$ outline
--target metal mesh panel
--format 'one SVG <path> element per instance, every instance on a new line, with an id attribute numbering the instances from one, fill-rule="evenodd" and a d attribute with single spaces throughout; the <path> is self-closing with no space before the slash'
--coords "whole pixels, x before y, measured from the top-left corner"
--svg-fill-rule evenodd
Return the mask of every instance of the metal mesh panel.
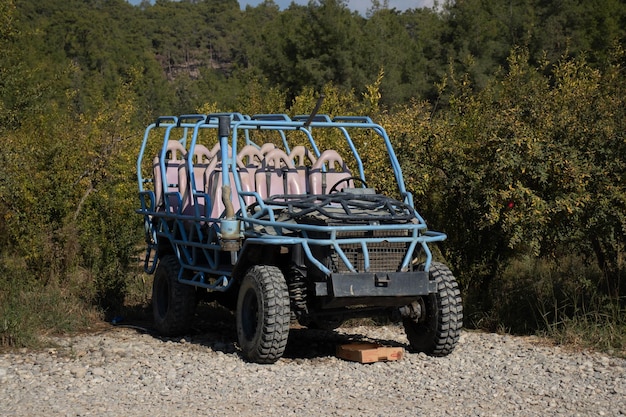
<path id="1" fill-rule="evenodd" d="M 367 248 L 369 256 L 370 266 L 370 272 L 397 271 L 399 270 L 407 249 L 408 244 L 401 242 L 383 242 L 381 243 L 368 243 Z M 365 272 L 365 265 L 362 244 L 345 244 L 340 246 L 347 258 L 352 264 L 358 272 Z M 369 237 L 378 237 L 407 236 L 407 231 L 403 230 L 396 231 L 384 231 L 384 234 L 379 232 L 360 232 L 338 233 L 338 238 Z M 342 260 L 335 252 L 332 257 L 333 259 L 333 268 L 335 272 L 350 272 Z"/>

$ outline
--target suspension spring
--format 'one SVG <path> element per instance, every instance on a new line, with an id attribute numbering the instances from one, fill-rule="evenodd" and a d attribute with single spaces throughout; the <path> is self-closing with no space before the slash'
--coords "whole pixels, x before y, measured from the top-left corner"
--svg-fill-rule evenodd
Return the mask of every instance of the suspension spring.
<path id="1" fill-rule="evenodd" d="M 290 269 L 288 287 L 292 308 L 296 313 L 308 313 L 306 300 L 307 296 L 307 290 L 305 276 L 301 269 L 296 266 L 292 266 Z"/>

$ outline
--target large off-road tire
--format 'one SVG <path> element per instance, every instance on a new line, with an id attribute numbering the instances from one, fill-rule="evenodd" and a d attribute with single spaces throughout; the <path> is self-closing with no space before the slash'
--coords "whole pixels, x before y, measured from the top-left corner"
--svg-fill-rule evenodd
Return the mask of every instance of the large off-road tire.
<path id="1" fill-rule="evenodd" d="M 444 264 L 433 262 L 429 270 L 430 280 L 437 282 L 437 292 L 426 296 L 422 297 L 422 316 L 418 319 L 404 318 L 403 322 L 408 340 L 412 351 L 425 353 L 434 356 L 444 356 L 449 354 L 453 351 L 459 340 L 462 327 L 463 312 L 459 287 L 451 271 Z"/>
<path id="2" fill-rule="evenodd" d="M 287 285 L 284 277 L 279 268 L 265 265 L 257 265 L 250 268 L 243 279 L 240 287 L 236 313 L 236 324 L 239 343 L 244 357 L 251 362 L 262 363 L 273 363 L 282 357 L 287 343 L 290 321 L 290 303 Z"/>
<path id="3" fill-rule="evenodd" d="M 189 330 L 195 310 L 196 304 L 196 291 L 194 287 L 178 282 L 178 276 L 180 269 L 180 265 L 176 256 L 169 254 L 160 259 L 154 278 L 152 293 L 152 302 L 154 325 L 157 331 L 164 336 L 173 336 L 183 334 Z"/>

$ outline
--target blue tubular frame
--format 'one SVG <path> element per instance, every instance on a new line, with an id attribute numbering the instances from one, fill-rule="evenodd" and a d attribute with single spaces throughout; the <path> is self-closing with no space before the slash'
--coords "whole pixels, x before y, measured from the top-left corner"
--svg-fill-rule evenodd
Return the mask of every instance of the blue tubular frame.
<path id="1" fill-rule="evenodd" d="M 446 234 L 428 230 L 423 218 L 416 211 L 414 221 L 401 224 L 349 224 L 338 226 L 300 224 L 293 221 L 279 221 L 273 211 L 286 208 L 263 199 L 257 191 L 244 191 L 237 165 L 238 144 L 261 146 L 250 139 L 254 131 L 274 131 L 278 133 L 284 149 L 288 154 L 292 147 L 288 139 L 289 133 L 298 132 L 305 135 L 314 154 L 318 157 L 322 154 L 312 134 L 336 128 L 342 135 L 352 153 L 351 160 L 355 162 L 360 177 L 366 180 L 363 162 L 349 132 L 355 129 L 372 131 L 384 142 L 401 198 L 406 205 L 413 207 L 413 195 L 406 190 L 401 168 L 391 142 L 384 128 L 367 117 L 353 116 L 340 116 L 332 119 L 326 115 L 317 115 L 309 125 L 304 125 L 309 116 L 297 116 L 292 119 L 283 114 L 246 116 L 239 113 L 218 113 L 207 115 L 162 116 L 146 128 L 137 161 L 137 175 L 141 205 L 137 212 L 143 216 L 146 230 L 147 249 L 144 270 L 153 274 L 159 256 L 158 241 L 162 239 L 170 243 L 182 266 L 178 281 L 216 291 L 225 291 L 233 283 L 232 274 L 235 265 L 220 264 L 225 250 L 218 243 L 223 218 L 209 218 L 210 209 L 201 213 L 196 203 L 199 197 L 203 197 L 208 208 L 211 197 L 205 190 L 197 190 L 193 162 L 193 153 L 203 129 L 215 130 L 215 141 L 220 143 L 222 185 L 233 185 L 241 208 L 235 215 L 242 223 L 242 246 L 234 255 L 235 259 L 253 245 L 266 245 L 281 246 L 300 245 L 307 259 L 325 275 L 332 276 L 332 271 L 315 258 L 312 248 L 320 246 L 332 247 L 347 269 L 353 273 L 370 271 L 370 245 L 383 242 L 407 244 L 407 249 L 400 266 L 400 271 L 409 271 L 416 251 L 420 248 L 425 256 L 424 270 L 428 271 L 433 258 L 428 244 L 445 240 Z M 165 213 L 158 208 L 154 191 L 146 188 L 147 184 L 155 183 L 142 172 L 146 169 L 146 150 L 156 130 L 162 131 L 159 163 L 162 183 L 166 191 L 166 146 L 173 132 L 182 129 L 182 136 L 179 140 L 187 149 L 185 164 L 193 206 L 192 214 L 182 212 L 183 197 L 177 191 L 164 193 Z M 363 255 L 364 271 L 358 271 L 344 251 L 344 245 L 360 245 Z M 342 237 L 341 233 L 381 231 L 406 231 L 406 236 L 368 237 Z M 230 116 L 230 137 L 217 137 L 219 116 Z M 178 211 L 171 212 L 167 196 L 178 197 Z M 246 197 L 251 197 L 258 206 L 254 213 L 249 213 Z M 229 157 L 227 144 L 233 151 Z M 312 235 L 327 237 L 313 239 Z"/>

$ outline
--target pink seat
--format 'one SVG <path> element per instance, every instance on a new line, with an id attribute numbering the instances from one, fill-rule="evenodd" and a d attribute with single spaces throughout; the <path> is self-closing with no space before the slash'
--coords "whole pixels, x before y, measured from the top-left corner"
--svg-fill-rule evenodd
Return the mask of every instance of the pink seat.
<path id="1" fill-rule="evenodd" d="M 180 208 L 179 206 L 182 196 L 180 187 L 179 170 L 184 169 L 185 165 L 186 149 L 180 142 L 173 140 L 169 140 L 166 146 L 165 175 L 161 172 L 160 158 L 160 154 L 155 157 L 153 161 L 154 185 L 156 208 L 159 211 L 167 211 L 173 213 L 178 212 Z M 165 179 L 165 184 L 162 183 Z"/>
<path id="2" fill-rule="evenodd" d="M 289 155 L 290 159 L 294 162 L 298 176 L 298 180 L 301 192 L 308 194 L 310 193 L 309 180 L 309 174 L 310 170 L 317 160 L 313 153 L 309 151 L 309 149 L 301 145 L 294 147 Z"/>
<path id="3" fill-rule="evenodd" d="M 351 177 L 351 173 L 347 166 L 343 161 L 340 155 L 334 150 L 326 150 L 319 157 L 311 169 L 309 174 L 310 192 L 314 194 L 327 194 L 333 186 L 341 181 Z M 350 180 L 346 182 L 346 187 L 354 187 L 354 181 Z"/>
<path id="4" fill-rule="evenodd" d="M 276 148 L 276 146 L 272 143 L 265 143 L 261 146 L 260 150 L 263 155 L 267 154 L 270 151 Z"/>
<path id="5" fill-rule="evenodd" d="M 242 183 L 246 183 L 251 188 L 247 191 L 253 191 L 254 178 L 257 169 L 262 166 L 264 157 L 263 147 L 259 148 L 253 145 L 245 145 L 237 156 L 237 161 L 238 169 Z M 255 199 L 253 196 L 245 196 L 244 199 L 247 205 L 253 203 Z"/>
<path id="6" fill-rule="evenodd" d="M 295 166 L 298 167 L 311 166 L 315 164 L 316 158 L 313 153 L 309 151 L 309 149 L 304 146 L 300 145 L 294 147 L 289 155 L 290 159 L 293 161 Z"/>
<path id="7" fill-rule="evenodd" d="M 210 218 L 220 218 L 224 212 L 225 206 L 222 200 L 222 163 L 215 158 L 206 171 L 207 179 L 205 192 L 210 196 L 212 205 L 211 204 Z M 229 171 L 229 180 L 231 188 L 231 200 L 233 204 L 234 211 L 237 212 L 241 206 L 238 196 L 238 192 L 235 183 L 234 174 Z M 242 191 L 252 192 L 253 188 L 246 172 L 239 169 L 239 175 Z"/>
<path id="8" fill-rule="evenodd" d="M 221 155 L 220 144 L 219 142 L 215 144 L 210 151 L 211 154 L 215 156 L 220 160 L 221 160 Z M 230 145 L 228 145 L 228 157 L 232 157 L 232 149 Z"/>
<path id="9" fill-rule="evenodd" d="M 274 195 L 297 194 L 302 194 L 301 189 L 299 184 L 297 171 L 290 157 L 282 150 L 277 148 L 270 151 L 265 155 L 262 166 L 257 169 L 255 173 L 255 188 L 258 194 L 264 199 Z"/>
<path id="10" fill-rule="evenodd" d="M 245 145 L 242 149 L 237 156 L 237 163 L 239 167 L 244 168 L 257 168 L 261 166 L 264 158 L 264 154 L 260 149 L 255 146 L 251 145 Z"/>
<path id="11" fill-rule="evenodd" d="M 207 169 L 216 157 L 210 150 L 203 145 L 195 145 L 192 161 L 195 185 L 191 188 L 189 187 L 191 178 L 188 176 L 186 164 L 179 168 L 179 181 L 183 204 L 182 213 L 190 215 L 195 214 L 194 206 L 197 206 L 199 215 L 202 216 L 208 216 L 207 207 L 209 203 L 206 201 L 205 194 L 207 179 L 206 175 Z M 192 200 L 192 191 L 195 192 L 195 196 Z"/>

